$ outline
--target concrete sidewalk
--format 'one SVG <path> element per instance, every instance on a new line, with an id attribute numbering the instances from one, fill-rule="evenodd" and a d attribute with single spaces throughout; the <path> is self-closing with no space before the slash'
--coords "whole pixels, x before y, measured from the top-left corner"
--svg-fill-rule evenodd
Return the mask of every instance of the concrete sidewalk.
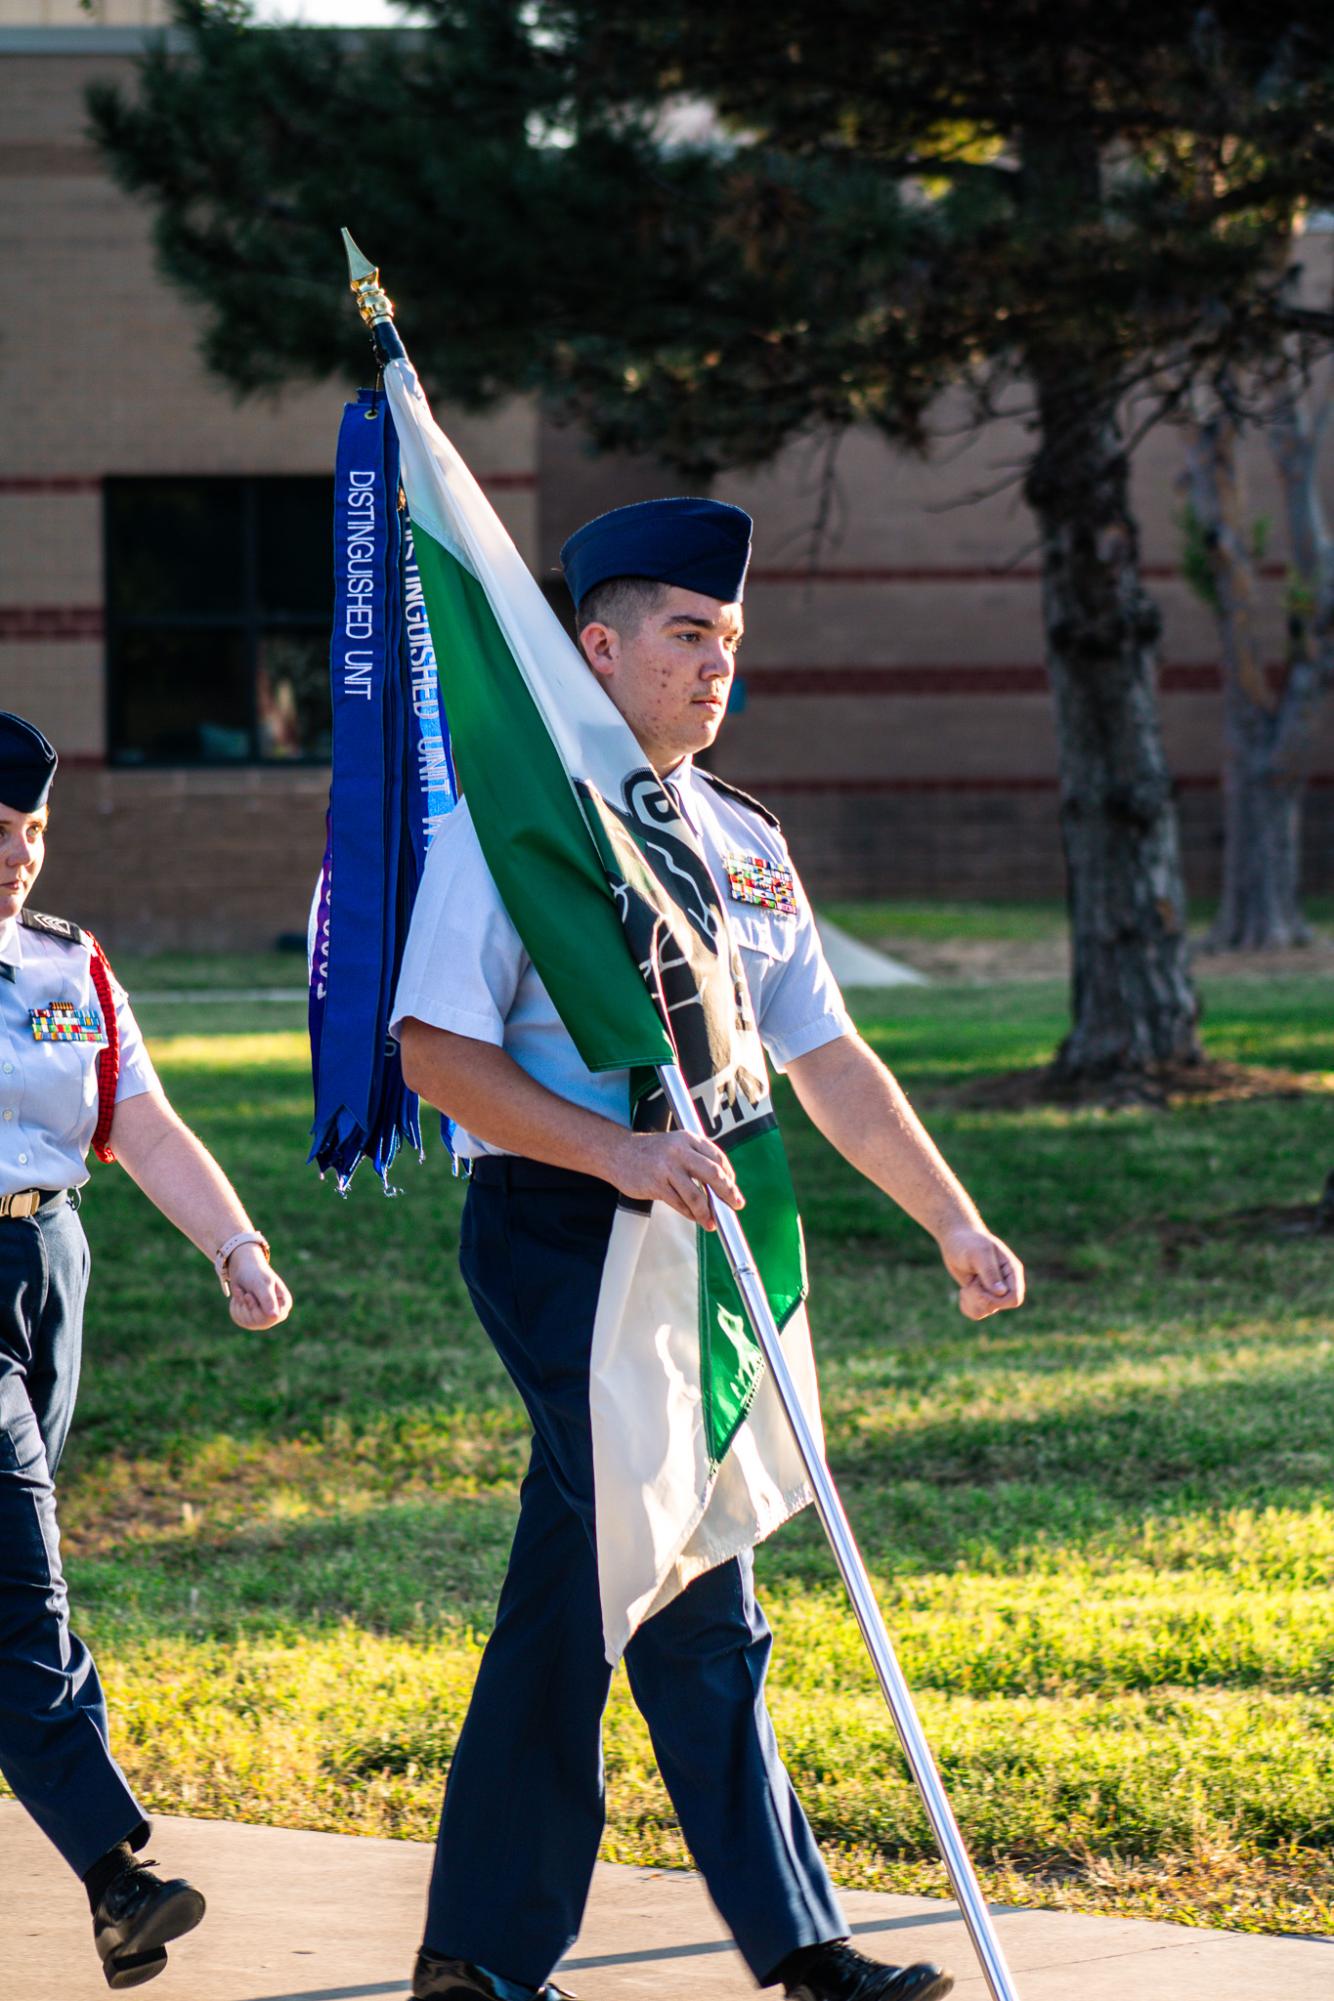
<path id="1" fill-rule="evenodd" d="M 150 1849 L 166 1872 L 190 1875 L 210 1901 L 204 1926 L 172 1949 L 168 1971 L 147 1990 L 159 2001 L 401 2001 L 419 1934 L 431 1850 L 423 1845 L 161 1817 Z M 1149 1923 L 1007 1909 L 997 1920 L 1021 2001 L 1329 2001 L 1334 1994 L 1334 1940 L 1272 1939 Z M 588 2001 L 746 2001 L 756 1990 L 724 1935 L 697 1876 L 603 1865 L 598 1871 L 585 1929 L 558 1977 Z M 83 1890 L 18 1807 L 0 1803 L 0 1993 L 20 2001 L 97 2001 L 108 1994 L 95 1954 Z M 952 1967 L 960 2001 L 987 2001 L 985 1984 L 953 1905 L 853 1891 L 845 1897 L 849 1921 L 869 1952 L 900 1962 L 931 1957 Z"/>

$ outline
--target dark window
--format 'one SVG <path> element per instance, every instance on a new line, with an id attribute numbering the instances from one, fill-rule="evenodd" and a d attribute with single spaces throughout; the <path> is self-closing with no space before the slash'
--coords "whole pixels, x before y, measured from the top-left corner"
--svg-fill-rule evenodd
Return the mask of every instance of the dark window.
<path id="1" fill-rule="evenodd" d="M 117 764 L 214 764 L 329 759 L 331 745 L 328 655 L 332 594 L 332 484 L 328 478 L 289 477 L 257 478 L 111 478 L 104 488 L 110 754 Z"/>

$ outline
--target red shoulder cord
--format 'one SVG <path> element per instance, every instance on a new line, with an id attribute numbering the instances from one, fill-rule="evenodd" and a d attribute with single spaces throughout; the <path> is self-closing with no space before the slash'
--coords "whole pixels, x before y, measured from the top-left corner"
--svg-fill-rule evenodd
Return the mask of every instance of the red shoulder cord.
<path id="1" fill-rule="evenodd" d="M 90 976 L 101 1007 L 106 1043 L 97 1060 L 98 1086 L 98 1116 L 91 1147 L 102 1163 L 113 1163 L 116 1157 L 110 1145 L 110 1133 L 114 1115 L 120 1064 L 120 1047 L 111 969 L 100 945 L 91 933 L 85 933 L 90 950 Z"/>

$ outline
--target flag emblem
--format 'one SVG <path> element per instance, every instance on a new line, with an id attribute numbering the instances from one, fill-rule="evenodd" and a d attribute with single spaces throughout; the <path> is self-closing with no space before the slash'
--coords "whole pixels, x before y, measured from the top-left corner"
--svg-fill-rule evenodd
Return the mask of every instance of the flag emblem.
<path id="1" fill-rule="evenodd" d="M 793 870 L 761 856 L 729 856 L 723 858 L 732 900 L 791 916 L 797 915 Z"/>

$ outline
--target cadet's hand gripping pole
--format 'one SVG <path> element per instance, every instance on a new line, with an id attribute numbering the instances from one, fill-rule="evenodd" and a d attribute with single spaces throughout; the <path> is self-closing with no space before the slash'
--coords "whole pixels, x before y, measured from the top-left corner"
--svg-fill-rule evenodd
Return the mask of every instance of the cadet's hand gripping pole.
<path id="1" fill-rule="evenodd" d="M 709 1192 L 710 1206 L 748 1317 L 790 1425 L 813 1493 L 817 1510 L 831 1546 L 910 1769 L 924 1803 L 993 2001 L 1017 2001 L 1017 1995 L 989 1912 L 891 1642 L 835 1483 L 808 1421 L 782 1349 L 780 1335 L 736 1212 Z M 657 1070 L 671 1111 L 680 1128 L 698 1137 L 708 1137 L 679 1067 L 663 1064 Z"/>

